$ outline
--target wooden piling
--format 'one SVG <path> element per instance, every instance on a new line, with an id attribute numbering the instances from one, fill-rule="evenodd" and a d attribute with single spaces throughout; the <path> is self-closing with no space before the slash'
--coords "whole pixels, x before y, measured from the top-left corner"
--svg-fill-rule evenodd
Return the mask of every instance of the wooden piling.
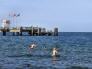
<path id="1" fill-rule="evenodd" d="M 34 27 L 32 27 L 32 32 L 31 30 L 32 37 L 34 34 Z"/>
<path id="2" fill-rule="evenodd" d="M 22 36 L 22 33 L 23 27 L 20 27 L 20 36 Z"/>
<path id="3" fill-rule="evenodd" d="M 11 32 L 13 33 L 13 36 L 15 36 L 15 32 Z"/>
<path id="4" fill-rule="evenodd" d="M 58 28 L 54 28 L 54 36 L 58 36 Z"/>
<path id="5" fill-rule="evenodd" d="M 16 32 L 16 35 L 19 36 L 19 32 Z"/>
<path id="6" fill-rule="evenodd" d="M 6 31 L 3 31 L 3 36 L 6 36 Z"/>

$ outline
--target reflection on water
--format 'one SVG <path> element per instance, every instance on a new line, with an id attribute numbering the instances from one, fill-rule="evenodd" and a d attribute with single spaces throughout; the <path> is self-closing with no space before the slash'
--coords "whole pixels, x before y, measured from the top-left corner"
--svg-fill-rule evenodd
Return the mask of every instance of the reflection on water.
<path id="1" fill-rule="evenodd" d="M 92 69 L 92 33 L 62 33 L 62 35 L 60 36 L 0 36 L 0 69 L 89 69 L 87 68 Z M 57 47 L 59 51 L 58 51 L 60 55 L 59 57 L 52 57 L 51 54 L 52 50 L 55 46 L 56 49 Z M 37 43 L 37 47 L 34 47 L 36 48 L 30 50 L 29 45 L 33 43 L 33 42 Z"/>

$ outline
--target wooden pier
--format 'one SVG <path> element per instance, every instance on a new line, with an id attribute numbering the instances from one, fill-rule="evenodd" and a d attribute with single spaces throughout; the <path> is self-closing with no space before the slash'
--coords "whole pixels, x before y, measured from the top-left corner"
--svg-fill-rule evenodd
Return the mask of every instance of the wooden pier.
<path id="1" fill-rule="evenodd" d="M 28 33 L 29 36 L 58 36 L 58 28 L 54 28 L 54 30 L 52 31 L 46 31 L 46 29 L 45 28 L 35 27 L 21 27 L 19 28 L 11 28 L 13 29 L 6 28 L 2 28 L 1 27 L 0 32 L 4 34 L 1 35 L 6 36 L 7 35 L 6 32 L 8 32 L 12 33 L 13 36 L 23 36 L 24 31 L 25 32 Z"/>
<path id="2" fill-rule="evenodd" d="M 11 21 L 7 19 L 3 19 L 2 22 L 2 28 L 1 26 L 0 31 L 4 37 L 5 36 L 7 35 L 7 31 L 8 32 L 12 33 L 13 36 L 23 36 L 24 31 L 25 32 L 30 36 L 58 36 L 58 28 L 54 28 L 52 32 L 52 30 L 46 30 L 45 28 L 37 27 L 39 26 L 35 27 L 31 26 L 32 27 L 19 27 L 15 26 L 17 27 L 12 27 L 10 28 Z"/>

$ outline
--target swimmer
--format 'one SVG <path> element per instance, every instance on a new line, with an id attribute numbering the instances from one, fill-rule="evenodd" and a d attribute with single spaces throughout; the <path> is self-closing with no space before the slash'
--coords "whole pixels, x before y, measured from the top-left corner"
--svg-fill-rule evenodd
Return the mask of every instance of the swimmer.
<path id="1" fill-rule="evenodd" d="M 53 57 L 58 55 L 58 52 L 56 48 L 53 48 L 52 53 L 52 55 Z"/>
<path id="2" fill-rule="evenodd" d="M 31 50 L 32 49 L 36 47 L 36 43 L 35 45 L 34 43 L 30 45 Z"/>

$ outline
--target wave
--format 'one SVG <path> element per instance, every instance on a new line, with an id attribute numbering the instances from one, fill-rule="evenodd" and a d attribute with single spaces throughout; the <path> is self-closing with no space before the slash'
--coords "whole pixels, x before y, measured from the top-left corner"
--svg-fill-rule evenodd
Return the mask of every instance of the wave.
<path id="1" fill-rule="evenodd" d="M 25 54 L 21 55 L 12 55 L 7 57 L 43 57 L 48 58 L 53 56 L 49 55 L 38 55 L 28 54 Z M 55 56 L 58 57 L 60 57 L 60 55 Z"/>
<path id="2" fill-rule="evenodd" d="M 79 66 L 72 66 L 65 69 L 89 69 L 91 68 Z"/>
<path id="3" fill-rule="evenodd" d="M 92 69 L 92 68 L 85 67 L 77 66 L 73 66 L 66 68 L 61 68 L 63 67 L 59 68 L 61 67 L 49 66 L 40 66 L 28 64 L 24 64 L 23 66 L 25 67 L 22 69 L 27 69 L 25 68 L 32 69 Z"/>

